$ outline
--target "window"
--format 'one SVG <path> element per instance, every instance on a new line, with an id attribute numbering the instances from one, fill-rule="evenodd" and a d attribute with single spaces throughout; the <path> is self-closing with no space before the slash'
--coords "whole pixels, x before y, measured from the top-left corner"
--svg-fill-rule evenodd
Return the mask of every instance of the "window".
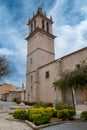
<path id="1" fill-rule="evenodd" d="M 49 78 L 49 71 L 46 71 L 45 76 L 46 79 Z"/>
<path id="2" fill-rule="evenodd" d="M 31 65 L 32 63 L 32 57 L 31 59 Z"/>
<path id="3" fill-rule="evenodd" d="M 34 29 L 36 29 L 36 19 L 34 22 Z"/>
<path id="4" fill-rule="evenodd" d="M 33 80 L 33 75 L 31 75 L 31 83 Z"/>
<path id="5" fill-rule="evenodd" d="M 45 24 L 43 19 L 42 21 L 42 29 L 46 28 L 45 27 Z"/>
<path id="6" fill-rule="evenodd" d="M 47 32 L 49 32 L 49 23 L 47 21 Z"/>
<path id="7" fill-rule="evenodd" d="M 31 33 L 33 30 L 33 24 L 31 24 Z"/>
<path id="8" fill-rule="evenodd" d="M 31 86 L 31 92 L 33 90 L 33 86 Z"/>

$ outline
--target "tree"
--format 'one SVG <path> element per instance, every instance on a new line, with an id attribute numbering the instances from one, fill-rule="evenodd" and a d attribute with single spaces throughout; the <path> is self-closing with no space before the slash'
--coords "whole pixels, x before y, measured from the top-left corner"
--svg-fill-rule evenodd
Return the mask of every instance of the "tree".
<path id="1" fill-rule="evenodd" d="M 9 76 L 10 72 L 10 63 L 7 57 L 3 55 L 1 56 L 0 57 L 0 81 L 4 78 L 8 76 Z"/>
<path id="2" fill-rule="evenodd" d="M 71 90 L 72 94 L 72 98 L 74 107 L 75 107 L 75 95 L 74 90 L 80 89 L 83 90 L 87 83 L 87 63 L 85 62 L 82 63 L 77 65 L 75 69 L 71 71 L 70 70 L 62 73 L 59 80 L 58 80 L 54 82 L 54 87 L 56 91 L 56 89 L 67 90 L 69 88 Z"/>

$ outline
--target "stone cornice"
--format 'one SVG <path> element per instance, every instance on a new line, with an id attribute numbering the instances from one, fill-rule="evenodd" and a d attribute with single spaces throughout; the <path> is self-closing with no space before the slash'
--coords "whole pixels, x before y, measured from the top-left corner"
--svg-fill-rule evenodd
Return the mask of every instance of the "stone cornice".
<path id="1" fill-rule="evenodd" d="M 28 72 L 25 74 L 28 75 L 37 71 L 35 70 Z"/>
<path id="2" fill-rule="evenodd" d="M 45 19 L 49 22 L 53 24 L 53 23 L 52 19 L 47 18 L 46 15 L 43 14 L 39 12 L 37 12 L 37 14 L 33 16 L 33 17 L 30 21 L 30 18 L 27 25 L 30 25 L 32 22 L 33 20 L 34 22 L 34 18 L 35 20 L 37 16 L 39 16 Z"/>
<path id="3" fill-rule="evenodd" d="M 44 30 L 37 27 L 31 34 L 30 32 L 30 34 L 26 39 L 27 41 L 31 38 L 38 32 L 39 32 L 53 39 L 57 37 L 52 34 L 46 31 L 44 31 Z"/>
<path id="4" fill-rule="evenodd" d="M 44 51 L 53 55 L 56 55 L 52 52 L 41 48 L 38 48 L 32 51 L 32 52 L 27 55 L 27 56 L 31 55 L 31 54 L 39 49 L 40 50 Z"/>

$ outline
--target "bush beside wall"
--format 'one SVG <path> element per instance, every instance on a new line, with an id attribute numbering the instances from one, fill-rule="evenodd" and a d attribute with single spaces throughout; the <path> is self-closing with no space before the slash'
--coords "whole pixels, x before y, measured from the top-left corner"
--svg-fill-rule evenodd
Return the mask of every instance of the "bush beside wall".
<path id="1" fill-rule="evenodd" d="M 19 110 L 15 110 L 13 114 L 13 116 L 17 119 L 26 120 L 27 118 L 27 114 L 26 110 L 22 109 L 17 109 Z"/>
<path id="2" fill-rule="evenodd" d="M 64 109 L 63 110 L 59 110 L 57 115 L 58 119 L 66 120 L 69 119 L 67 120 L 72 120 L 74 115 L 75 115 L 75 111 L 74 110 Z"/>
<path id="3" fill-rule="evenodd" d="M 27 111 L 22 109 L 16 110 L 14 111 L 13 115 L 16 119 L 27 120 L 31 121 L 35 124 L 38 125 L 45 124 L 50 122 L 51 118 L 56 117 L 59 119 L 65 120 L 69 119 L 67 120 L 72 120 L 74 115 L 75 115 L 75 114 L 74 110 L 67 109 L 61 110 L 56 110 L 55 108 L 49 107 L 47 108 L 32 108 Z"/>
<path id="4" fill-rule="evenodd" d="M 31 108 L 28 112 L 28 118 L 31 122 L 32 121 L 37 125 L 39 125 L 44 124 L 49 122 L 53 115 L 52 110 L 48 108 Z"/>
<path id="5" fill-rule="evenodd" d="M 87 120 L 87 111 L 83 111 L 82 113 L 81 111 L 80 117 L 81 119 L 86 120 Z"/>
<path id="6" fill-rule="evenodd" d="M 64 102 L 60 102 L 55 104 L 55 108 L 58 110 L 69 109 L 73 109 L 73 104 L 71 103 Z"/>

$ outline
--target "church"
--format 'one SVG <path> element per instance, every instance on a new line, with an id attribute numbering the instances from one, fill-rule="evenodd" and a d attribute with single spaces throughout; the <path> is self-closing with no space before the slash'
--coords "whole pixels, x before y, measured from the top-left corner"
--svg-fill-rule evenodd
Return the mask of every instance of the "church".
<path id="1" fill-rule="evenodd" d="M 55 103 L 60 102 L 65 100 L 64 97 L 64 92 L 63 92 L 60 90 L 54 90 L 53 85 L 54 82 L 59 79 L 60 75 L 60 73 L 65 71 L 66 70 L 73 70 L 76 66 L 78 64 L 82 62 L 83 61 L 87 61 L 87 47 L 81 49 L 70 54 L 64 56 L 56 60 L 55 61 L 54 43 L 54 39 L 57 37 L 53 35 L 52 30 L 52 26 L 53 22 L 52 17 L 48 18 L 46 15 L 46 13 L 41 10 L 43 9 L 39 7 L 35 15 L 34 13 L 33 16 L 28 22 L 29 28 L 29 34 L 27 38 L 26 37 L 27 43 L 27 64 L 26 83 L 26 100 L 30 102 L 36 102 Z M 86 87 L 84 91 L 80 91 L 78 90 L 75 92 L 76 98 L 77 103 L 87 103 L 87 89 Z M 66 94 L 66 101 L 72 101 L 72 95 L 70 90 L 67 90 L 65 94 Z"/>

